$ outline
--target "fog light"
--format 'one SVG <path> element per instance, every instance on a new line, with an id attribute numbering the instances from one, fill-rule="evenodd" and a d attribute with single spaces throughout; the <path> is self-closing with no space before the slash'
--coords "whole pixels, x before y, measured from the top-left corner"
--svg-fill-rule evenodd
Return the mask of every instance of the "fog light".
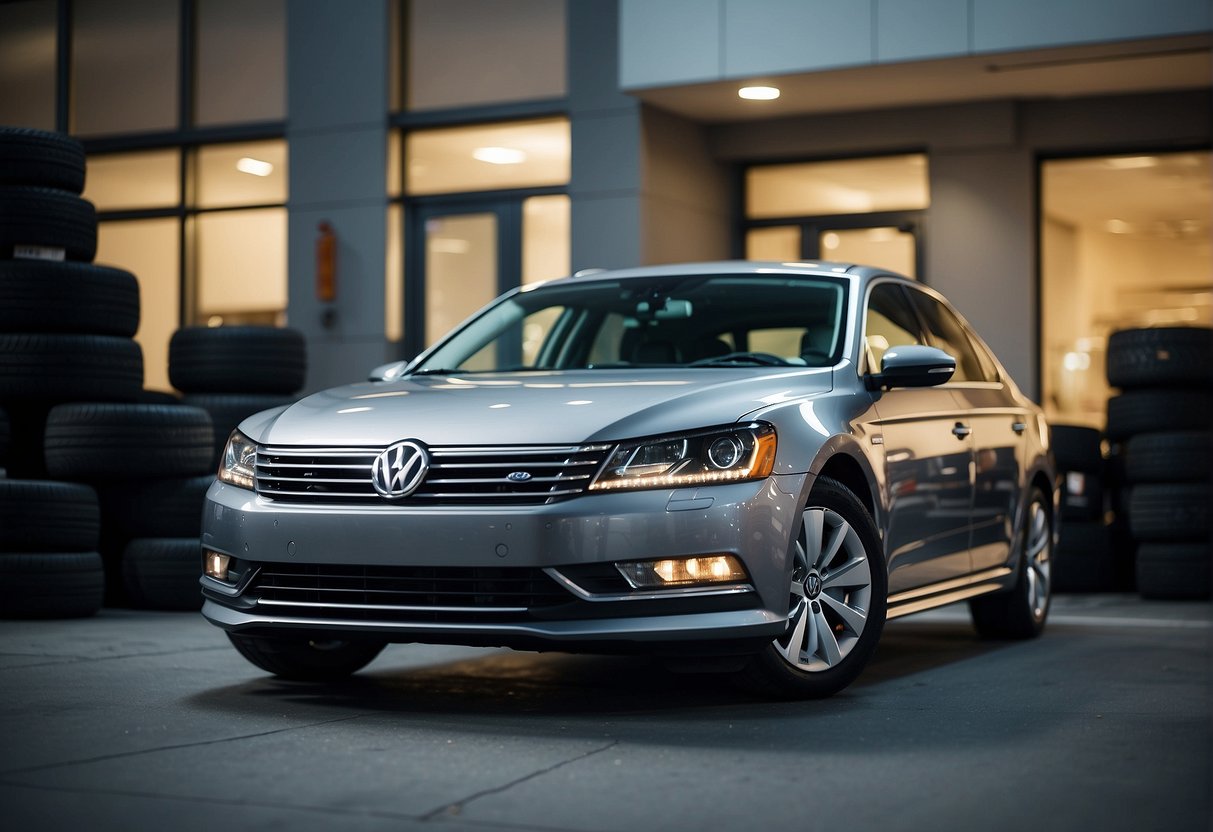
<path id="1" fill-rule="evenodd" d="M 741 563 L 732 555 L 713 555 L 707 556 L 622 563 L 615 563 L 616 567 L 633 589 L 646 589 L 695 585 L 708 585 L 716 583 L 733 583 L 747 580 L 747 575 Z"/>
<path id="2" fill-rule="evenodd" d="M 207 550 L 205 556 L 205 572 L 206 576 L 223 582 L 228 582 L 229 578 L 228 573 L 231 559 L 230 556 Z"/>

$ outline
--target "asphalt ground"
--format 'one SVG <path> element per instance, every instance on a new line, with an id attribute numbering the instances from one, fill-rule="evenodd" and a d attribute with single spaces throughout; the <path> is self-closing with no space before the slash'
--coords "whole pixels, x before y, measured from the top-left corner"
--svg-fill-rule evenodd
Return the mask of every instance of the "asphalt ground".
<path id="1" fill-rule="evenodd" d="M 858 683 L 827 702 L 773 702 L 756 699 L 712 677 L 674 675 L 646 660 L 429 646 L 394 646 L 348 683 L 316 685 L 277 681 L 248 664 L 198 615 L 109 610 L 83 621 L 0 621 L 0 827 L 7 830 L 473 830 L 825 830 L 1119 830 L 1210 830 L 1213 609 L 1208 603 L 1144 602 L 1130 596 L 1058 597 L 1044 638 L 1026 644 L 977 641 L 962 607 L 890 622 L 875 659 Z"/>

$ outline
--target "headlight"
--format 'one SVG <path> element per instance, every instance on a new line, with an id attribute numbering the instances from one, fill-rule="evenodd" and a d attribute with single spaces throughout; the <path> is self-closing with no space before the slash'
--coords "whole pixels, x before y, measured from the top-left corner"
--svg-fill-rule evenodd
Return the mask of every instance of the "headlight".
<path id="1" fill-rule="evenodd" d="M 766 478 L 770 475 L 775 461 L 776 437 L 774 428 L 766 424 L 750 424 L 621 443 L 616 448 L 602 471 L 591 485 L 589 490 L 609 490 L 663 488 L 713 484 Z"/>
<path id="2" fill-rule="evenodd" d="M 237 429 L 231 433 L 223 451 L 217 476 L 221 482 L 250 489 L 254 488 L 255 464 L 257 445 Z"/>

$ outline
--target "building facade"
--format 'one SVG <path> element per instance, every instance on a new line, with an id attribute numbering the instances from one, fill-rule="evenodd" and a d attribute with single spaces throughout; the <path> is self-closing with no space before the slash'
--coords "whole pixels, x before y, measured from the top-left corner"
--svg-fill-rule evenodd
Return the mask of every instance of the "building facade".
<path id="1" fill-rule="evenodd" d="M 1103 410 L 1102 346 L 1118 326 L 1213 322 L 1213 255 L 1210 251 L 1213 9 L 1205 0 L 367 0 L 346 4 L 305 0 L 19 0 L 0 5 L 0 122 L 65 130 L 83 139 L 91 161 L 87 191 L 101 215 L 99 260 L 126 266 L 141 278 L 148 386 L 167 387 L 164 365 L 168 335 L 181 323 L 290 323 L 309 337 L 311 389 L 359 378 L 375 363 L 414 354 L 503 289 L 584 268 L 729 258 L 851 260 L 907 272 L 947 293 L 997 351 L 1022 387 L 1063 418 L 1098 424 Z"/>

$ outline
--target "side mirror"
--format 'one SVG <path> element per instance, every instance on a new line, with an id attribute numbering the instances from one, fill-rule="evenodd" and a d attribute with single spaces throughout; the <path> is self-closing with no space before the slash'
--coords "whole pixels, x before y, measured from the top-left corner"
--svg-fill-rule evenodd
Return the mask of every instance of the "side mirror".
<path id="1" fill-rule="evenodd" d="M 409 362 L 407 361 L 397 361 L 378 366 L 371 370 L 368 376 L 368 381 L 377 382 L 394 381 L 401 377 Z"/>
<path id="2" fill-rule="evenodd" d="M 892 348 L 882 357 L 880 373 L 868 376 L 868 386 L 872 389 L 890 389 L 896 387 L 925 387 L 943 384 L 950 380 L 956 370 L 956 362 L 954 358 L 941 350 L 933 347 L 913 345 Z"/>

